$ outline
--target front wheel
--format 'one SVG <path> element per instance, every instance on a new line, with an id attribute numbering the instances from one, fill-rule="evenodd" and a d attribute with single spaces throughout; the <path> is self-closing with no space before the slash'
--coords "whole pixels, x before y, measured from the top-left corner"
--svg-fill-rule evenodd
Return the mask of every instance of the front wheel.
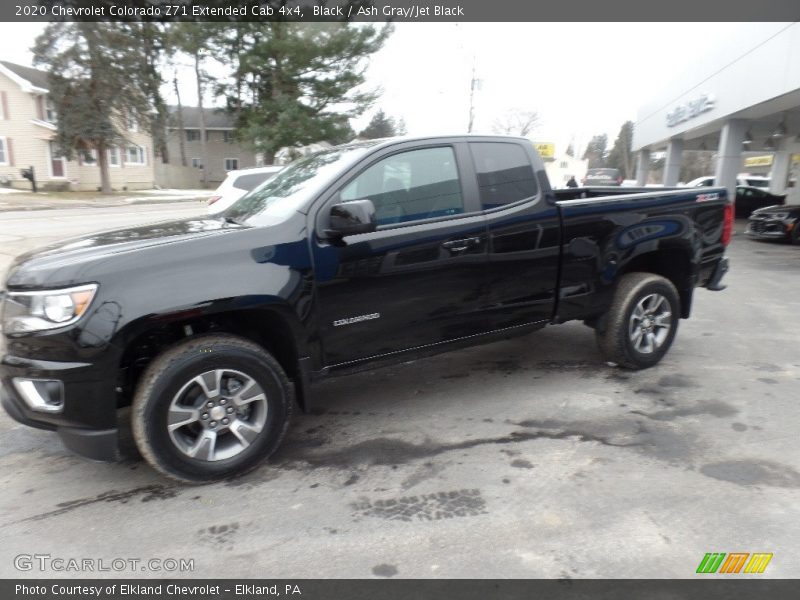
<path id="1" fill-rule="evenodd" d="M 259 346 L 245 339 L 226 335 L 209 335 L 187 340 L 163 353 L 148 366 L 140 381 L 134 398 L 131 415 L 134 439 L 141 453 L 154 468 L 169 477 L 188 483 L 206 483 L 242 473 L 255 467 L 277 448 L 288 426 L 293 403 L 292 387 L 279 363 Z"/>
<path id="2" fill-rule="evenodd" d="M 628 273 L 620 279 L 609 309 L 596 330 L 596 339 L 600 350 L 607 360 L 625 368 L 640 369 L 650 367 L 658 363 L 668 351 L 676 334 L 680 312 L 679 296 L 673 284 L 663 277 L 648 273 Z"/>

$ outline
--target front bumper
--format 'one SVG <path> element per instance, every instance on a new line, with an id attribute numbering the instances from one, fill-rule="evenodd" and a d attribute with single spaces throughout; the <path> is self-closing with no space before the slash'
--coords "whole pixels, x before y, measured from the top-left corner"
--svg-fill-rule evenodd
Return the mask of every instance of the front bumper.
<path id="1" fill-rule="evenodd" d="M 113 387 L 95 377 L 96 367 L 92 364 L 39 361 L 5 355 L 0 362 L 0 401 L 4 409 L 14 420 L 29 426 L 58 432 L 65 446 L 78 454 L 94 460 L 116 460 L 118 456 L 117 441 L 116 403 Z M 62 381 L 64 390 L 64 407 L 62 412 L 43 412 L 32 409 L 24 400 L 11 381 L 15 378 L 48 379 Z"/>
<path id="2" fill-rule="evenodd" d="M 787 225 L 781 220 L 750 219 L 744 233 L 749 237 L 756 239 L 773 239 L 788 239 L 791 229 L 787 229 Z"/>

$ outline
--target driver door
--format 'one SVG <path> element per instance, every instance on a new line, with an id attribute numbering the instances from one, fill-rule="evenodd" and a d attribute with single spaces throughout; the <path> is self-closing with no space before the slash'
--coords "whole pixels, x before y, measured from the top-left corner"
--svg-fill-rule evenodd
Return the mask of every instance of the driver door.
<path id="1" fill-rule="evenodd" d="M 423 147 L 416 143 L 391 146 L 364 160 L 338 188 L 332 199 L 322 207 L 312 247 L 322 340 L 326 366 L 339 366 L 423 346 L 430 346 L 483 331 L 488 327 L 480 313 L 486 291 L 487 236 L 484 217 L 480 213 L 475 186 L 463 172 L 471 170 L 465 145 L 456 141 L 446 143 L 440 142 Z M 375 206 L 378 226 L 376 231 L 349 236 L 338 242 L 325 240 L 325 217 L 334 203 L 368 198 Z"/>

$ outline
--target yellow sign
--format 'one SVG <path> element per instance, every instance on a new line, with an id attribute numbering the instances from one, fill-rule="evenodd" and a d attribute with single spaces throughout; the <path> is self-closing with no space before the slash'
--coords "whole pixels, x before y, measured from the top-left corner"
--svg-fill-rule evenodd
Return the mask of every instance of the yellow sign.
<path id="1" fill-rule="evenodd" d="M 537 151 L 542 158 L 555 158 L 555 144 L 548 142 L 534 142 L 535 147 Z"/>
<path id="2" fill-rule="evenodd" d="M 746 157 L 744 161 L 744 166 L 749 167 L 770 166 L 773 162 L 773 155 L 763 155 L 761 156 L 754 156 Z"/>
<path id="3" fill-rule="evenodd" d="M 800 153 L 796 153 L 791 156 L 791 161 L 793 162 L 800 163 Z"/>

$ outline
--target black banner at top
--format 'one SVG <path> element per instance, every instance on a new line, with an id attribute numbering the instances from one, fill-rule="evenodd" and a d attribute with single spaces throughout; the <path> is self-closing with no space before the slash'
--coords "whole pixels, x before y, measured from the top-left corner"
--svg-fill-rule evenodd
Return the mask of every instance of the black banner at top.
<path id="1" fill-rule="evenodd" d="M 728 21 L 794 21 L 800 19 L 800 2 L 793 0 L 759 0 L 755 2 L 734 2 L 729 0 L 419 0 L 4 0 L 0 4 L 0 21 L 295 21 L 304 22 L 327 21 L 400 22 L 527 22 L 585 21 L 607 22 L 666 21 L 705 22 Z"/>

